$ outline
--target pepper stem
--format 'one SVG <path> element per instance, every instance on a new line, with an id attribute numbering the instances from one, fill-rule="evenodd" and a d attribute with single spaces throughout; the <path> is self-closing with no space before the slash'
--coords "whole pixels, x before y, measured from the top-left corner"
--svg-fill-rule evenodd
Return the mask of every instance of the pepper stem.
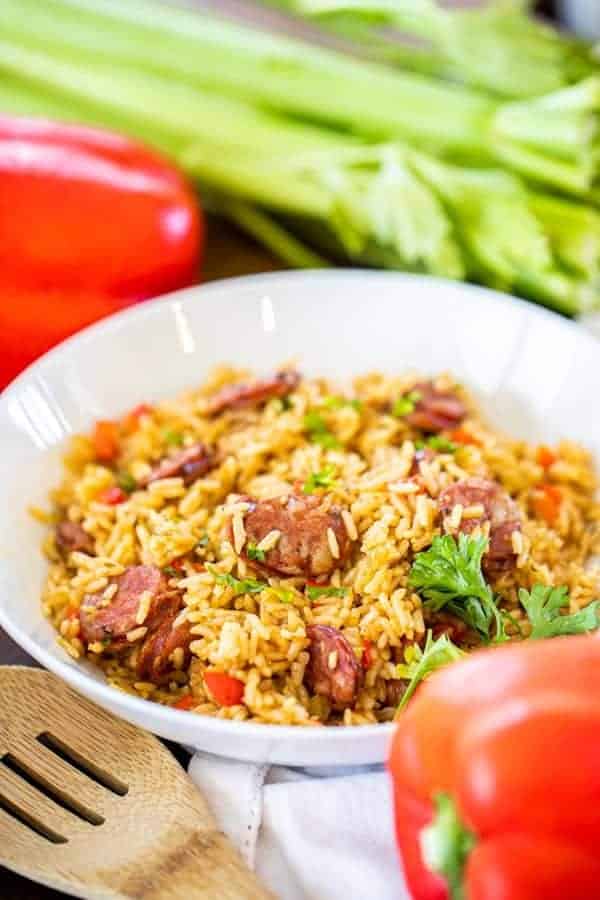
<path id="1" fill-rule="evenodd" d="M 436 810 L 432 823 L 421 831 L 420 842 L 423 859 L 428 868 L 442 876 L 446 881 L 451 900 L 464 900 L 463 879 L 463 872 L 465 864 L 476 840 L 475 835 L 462 825 L 455 803 L 448 794 L 440 794 L 434 799 Z"/>

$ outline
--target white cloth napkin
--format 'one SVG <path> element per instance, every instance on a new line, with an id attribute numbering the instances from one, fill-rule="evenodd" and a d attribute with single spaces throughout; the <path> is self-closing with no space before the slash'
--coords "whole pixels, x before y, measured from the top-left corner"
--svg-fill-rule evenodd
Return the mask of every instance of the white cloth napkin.
<path id="1" fill-rule="evenodd" d="M 221 828 L 238 848 L 249 866 L 281 900 L 409 900 L 395 849 L 389 776 L 381 767 L 323 771 L 301 770 L 257 765 L 222 759 L 198 752 L 190 762 L 189 775 L 205 796 Z"/>

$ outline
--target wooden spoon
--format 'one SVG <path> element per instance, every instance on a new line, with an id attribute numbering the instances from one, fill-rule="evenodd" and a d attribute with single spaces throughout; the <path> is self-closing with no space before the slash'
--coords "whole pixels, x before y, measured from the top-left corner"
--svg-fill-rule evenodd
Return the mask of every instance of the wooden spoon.
<path id="1" fill-rule="evenodd" d="M 219 832 L 202 796 L 166 748 L 156 738 L 116 718 L 73 692 L 51 673 L 22 667 L 0 667 L 0 864 L 28 878 L 73 895 L 94 900 L 271 900 L 274 896 L 262 888 L 223 834 Z"/>

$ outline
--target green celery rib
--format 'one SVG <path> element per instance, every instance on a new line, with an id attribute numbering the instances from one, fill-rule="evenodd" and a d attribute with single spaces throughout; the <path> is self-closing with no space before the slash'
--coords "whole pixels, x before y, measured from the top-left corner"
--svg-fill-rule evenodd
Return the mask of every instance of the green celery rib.
<path id="1" fill-rule="evenodd" d="M 394 64 L 394 48 L 398 53 L 398 65 L 420 69 L 429 67 L 433 72 L 513 99 L 536 96 L 556 90 L 598 70 L 589 44 L 572 38 L 536 20 L 524 10 L 504 4 L 468 10 L 443 8 L 433 0 L 267 0 L 267 4 L 308 19 L 339 36 L 360 41 L 362 50 L 372 51 L 376 58 Z M 420 39 L 420 51 L 406 53 L 401 41 L 407 37 Z"/>
<path id="2" fill-rule="evenodd" d="M 259 209 L 239 201 L 215 196 L 210 208 L 223 217 L 227 218 L 293 268 L 315 269 L 329 267 L 330 263 L 299 240 L 272 217 Z M 206 206 L 206 195 L 202 196 Z"/>
<path id="3" fill-rule="evenodd" d="M 588 109 L 589 99 L 581 100 L 581 111 L 570 110 L 571 121 L 578 113 L 583 127 L 574 134 L 571 126 L 557 141 L 564 110 L 553 111 L 551 97 L 545 107 L 523 105 L 502 116 L 503 106 L 471 90 L 444 84 L 414 74 L 398 73 L 278 36 L 265 35 L 207 16 L 134 0 L 122 5 L 111 0 L 48 0 L 42 7 L 31 0 L 5 0 L 0 30 L 6 41 L 38 43 L 38 51 L 53 54 L 69 52 L 84 58 L 94 56 L 135 66 L 148 72 L 156 71 L 290 115 L 306 117 L 376 139 L 407 139 L 429 149 L 478 154 L 482 158 L 501 160 L 511 167 L 568 192 L 581 193 L 589 187 L 591 177 L 585 156 L 596 119 L 596 108 Z M 552 143 L 536 147 L 538 129 L 548 133 L 550 117 L 556 117 Z M 579 136 L 582 143 L 570 151 L 572 162 L 564 161 L 554 148 L 570 147 Z"/>

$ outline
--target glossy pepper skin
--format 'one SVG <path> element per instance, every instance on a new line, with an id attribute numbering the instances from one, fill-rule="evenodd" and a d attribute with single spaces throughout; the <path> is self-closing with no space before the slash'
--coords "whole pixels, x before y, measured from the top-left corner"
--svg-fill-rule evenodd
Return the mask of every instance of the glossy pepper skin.
<path id="1" fill-rule="evenodd" d="M 153 152 L 127 138 L 99 130 L 38 120 L 0 116 L 0 386 L 36 355 L 84 325 L 133 302 L 188 285 L 197 277 L 204 229 L 200 209 L 190 188 L 174 167 Z"/>
<path id="2" fill-rule="evenodd" d="M 393 783 L 397 839 L 413 900 L 589 900 L 600 895 L 600 639 L 596 636 L 559 638 L 483 651 L 432 676 L 420 689 L 399 722 L 391 747 L 389 765 Z M 451 821 L 439 814 L 443 806 Z"/>

